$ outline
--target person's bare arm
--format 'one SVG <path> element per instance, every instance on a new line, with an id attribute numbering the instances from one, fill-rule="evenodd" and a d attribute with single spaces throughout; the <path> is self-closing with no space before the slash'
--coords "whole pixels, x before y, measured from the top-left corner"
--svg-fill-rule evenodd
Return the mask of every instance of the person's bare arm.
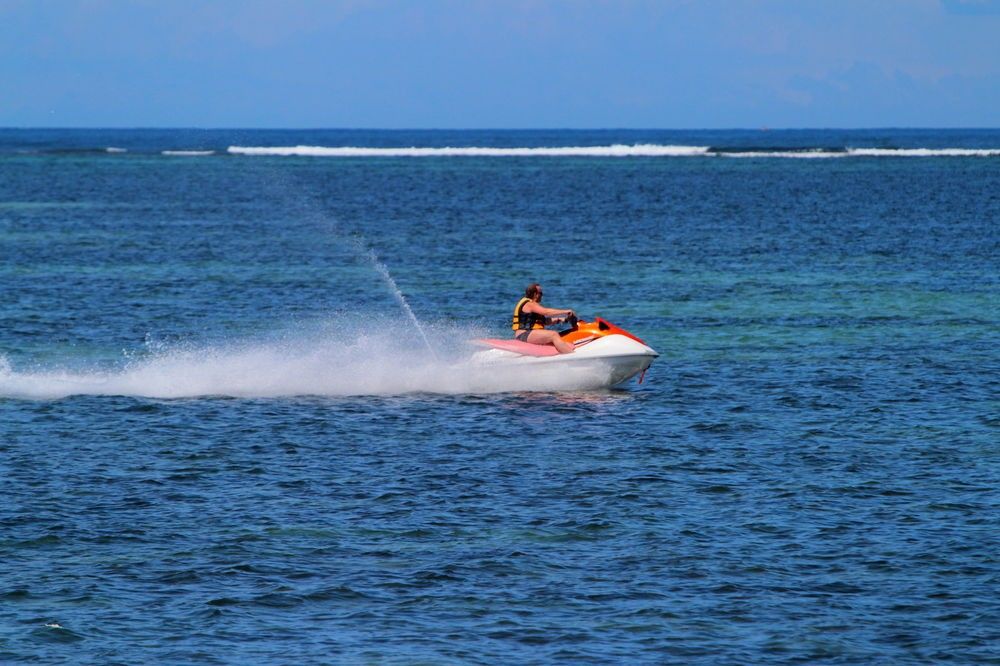
<path id="1" fill-rule="evenodd" d="M 569 309 L 564 309 L 546 308 L 535 302 L 532 301 L 525 304 L 522 309 L 528 312 L 542 315 L 548 317 L 564 316 L 569 316 L 574 314 L 573 310 Z"/>

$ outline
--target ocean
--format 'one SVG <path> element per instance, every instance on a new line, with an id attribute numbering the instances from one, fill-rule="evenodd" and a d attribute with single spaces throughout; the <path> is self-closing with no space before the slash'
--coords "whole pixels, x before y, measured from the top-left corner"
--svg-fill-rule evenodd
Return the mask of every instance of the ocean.
<path id="1" fill-rule="evenodd" d="M 44 130 L 0 129 L 0 663 L 729 664 L 1000 664 L 1000 130 L 769 130 L 697 131 Z M 527 284 L 538 281 L 547 304 L 610 320 L 641 337 L 661 354 L 642 381 L 598 392 L 469 364 L 473 338 L 508 335 L 511 310 Z"/>

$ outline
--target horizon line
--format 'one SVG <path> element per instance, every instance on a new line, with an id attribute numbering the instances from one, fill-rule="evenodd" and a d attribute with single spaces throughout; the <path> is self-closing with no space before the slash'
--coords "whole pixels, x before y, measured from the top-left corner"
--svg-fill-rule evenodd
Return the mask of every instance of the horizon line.
<path id="1" fill-rule="evenodd" d="M 1000 131 L 1000 127 L 972 126 L 855 126 L 773 127 L 769 126 L 749 127 L 364 127 L 360 126 L 326 127 L 205 126 L 108 125 L 52 126 L 0 125 L 0 131 L 151 131 L 179 130 L 188 131 L 336 131 L 355 132 L 370 131 L 393 132 L 472 132 L 476 131 L 509 132 L 543 132 L 561 131 L 584 132 L 709 132 L 742 131 L 766 132 L 773 131 L 914 131 L 932 130 L 959 131 Z"/>

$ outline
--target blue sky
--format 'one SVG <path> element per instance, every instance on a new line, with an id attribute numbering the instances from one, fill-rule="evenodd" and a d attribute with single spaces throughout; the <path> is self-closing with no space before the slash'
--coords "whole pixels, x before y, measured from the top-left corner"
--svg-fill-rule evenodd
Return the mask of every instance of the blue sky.
<path id="1" fill-rule="evenodd" d="M 1000 0 L 217 0 L 0 0 L 0 126 L 98 127 L 659 128 L 806 127 L 1000 127 Z"/>

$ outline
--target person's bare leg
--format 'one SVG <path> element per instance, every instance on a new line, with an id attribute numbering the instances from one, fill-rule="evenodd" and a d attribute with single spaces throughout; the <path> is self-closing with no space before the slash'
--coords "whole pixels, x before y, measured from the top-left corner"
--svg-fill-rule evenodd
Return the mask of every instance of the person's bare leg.
<path id="1" fill-rule="evenodd" d="M 574 346 L 562 340 L 561 336 L 555 331 L 538 329 L 530 331 L 527 338 L 528 343 L 539 344 L 552 344 L 561 354 L 570 353 L 576 350 Z"/>

